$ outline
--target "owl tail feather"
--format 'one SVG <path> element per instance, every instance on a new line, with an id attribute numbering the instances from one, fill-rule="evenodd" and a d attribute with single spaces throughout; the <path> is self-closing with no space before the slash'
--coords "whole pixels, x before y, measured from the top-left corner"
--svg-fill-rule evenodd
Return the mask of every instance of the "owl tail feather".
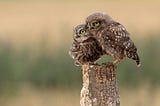
<path id="1" fill-rule="evenodd" d="M 141 65 L 140 59 L 137 53 L 134 53 L 134 58 L 131 58 L 136 61 L 137 67 L 140 67 Z"/>
<path id="2" fill-rule="evenodd" d="M 127 53 L 127 57 L 132 59 L 135 60 L 135 61 L 137 65 L 137 67 L 140 67 L 141 65 L 140 59 L 137 53 L 135 52 L 125 52 Z"/>
<path id="3" fill-rule="evenodd" d="M 137 67 L 140 67 L 141 65 L 140 61 L 138 60 L 136 60 Z"/>

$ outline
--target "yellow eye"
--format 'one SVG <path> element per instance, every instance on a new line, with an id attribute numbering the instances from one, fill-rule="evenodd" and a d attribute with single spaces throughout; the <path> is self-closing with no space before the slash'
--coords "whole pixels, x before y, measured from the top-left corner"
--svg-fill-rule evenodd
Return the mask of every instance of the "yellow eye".
<path id="1" fill-rule="evenodd" d="M 86 31 L 83 29 L 81 29 L 80 32 L 80 34 L 84 34 Z"/>
<path id="2" fill-rule="evenodd" d="M 93 22 L 92 25 L 92 26 L 96 27 L 100 26 L 100 22 L 96 21 L 97 22 Z"/>

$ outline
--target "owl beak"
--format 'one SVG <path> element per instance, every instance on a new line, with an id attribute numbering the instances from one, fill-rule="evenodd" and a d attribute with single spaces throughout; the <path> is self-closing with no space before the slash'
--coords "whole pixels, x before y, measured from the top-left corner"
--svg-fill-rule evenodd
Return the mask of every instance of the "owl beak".
<path id="1" fill-rule="evenodd" d="M 88 22 L 86 25 L 87 30 L 90 30 L 90 26 Z"/>

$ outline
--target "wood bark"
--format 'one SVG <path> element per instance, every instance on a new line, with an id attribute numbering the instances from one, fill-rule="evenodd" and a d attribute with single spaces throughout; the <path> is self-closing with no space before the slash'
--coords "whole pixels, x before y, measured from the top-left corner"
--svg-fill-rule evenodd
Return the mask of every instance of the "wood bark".
<path id="1" fill-rule="evenodd" d="M 120 99 L 119 95 L 118 90 L 116 79 L 116 67 L 114 65 L 110 64 L 105 64 L 107 65 L 83 65 L 82 67 L 83 85 L 81 92 L 80 105 L 83 106 L 120 106 Z"/>

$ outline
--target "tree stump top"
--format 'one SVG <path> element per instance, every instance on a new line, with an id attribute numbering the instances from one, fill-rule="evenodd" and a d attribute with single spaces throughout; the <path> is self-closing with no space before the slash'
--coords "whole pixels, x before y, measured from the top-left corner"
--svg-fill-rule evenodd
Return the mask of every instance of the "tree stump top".
<path id="1" fill-rule="evenodd" d="M 82 68 L 83 82 L 83 86 L 81 92 L 81 98 L 80 102 L 81 106 L 120 106 L 120 103 L 118 91 L 116 80 L 116 75 L 115 66 L 111 64 L 108 64 L 104 65 L 83 65 Z"/>

